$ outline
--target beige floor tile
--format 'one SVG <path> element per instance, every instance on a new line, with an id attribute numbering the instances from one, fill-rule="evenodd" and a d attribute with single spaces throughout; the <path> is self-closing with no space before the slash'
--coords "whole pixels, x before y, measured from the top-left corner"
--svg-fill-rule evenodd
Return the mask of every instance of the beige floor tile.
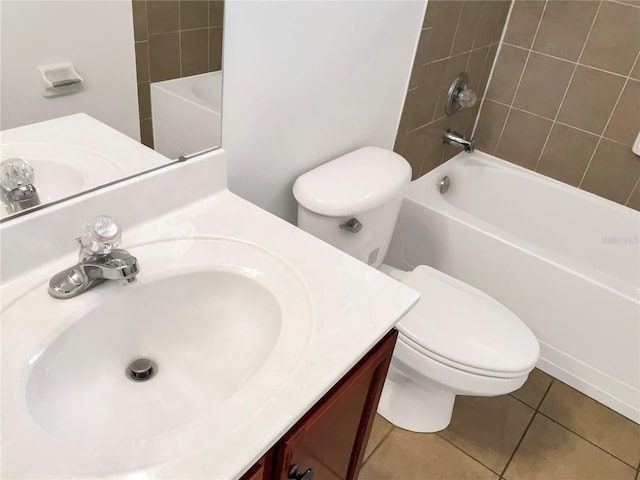
<path id="1" fill-rule="evenodd" d="M 553 378 L 544 372 L 536 368 L 529 374 L 528 379 L 522 387 L 511 394 L 511 395 L 535 409 L 538 407 L 545 393 L 552 382 Z"/>
<path id="2" fill-rule="evenodd" d="M 378 414 L 376 414 L 372 428 L 369 440 L 365 452 L 364 458 L 366 462 L 366 460 L 374 449 L 377 447 L 384 437 L 393 427 L 393 425 L 381 416 Z"/>
<path id="3" fill-rule="evenodd" d="M 497 473 L 501 473 L 515 449 L 535 411 L 509 395 L 503 395 L 494 397 L 472 397 L 458 396 L 456 400 L 452 422 L 447 429 L 438 434 L 443 437 Z"/>
<path id="4" fill-rule="evenodd" d="M 551 387 L 547 396 L 540 407 L 541 412 L 635 468 L 640 461 L 640 426 L 632 421 L 561 382 L 557 381 Z"/>
<path id="5" fill-rule="evenodd" d="M 623 463 L 580 437 L 542 415 L 537 414 L 504 475 L 505 480 L 549 480 L 553 479 L 572 480 L 633 480 L 636 474 L 636 470 Z"/>
<path id="6" fill-rule="evenodd" d="M 498 479 L 495 474 L 435 434 L 421 434 L 395 428 L 384 440 L 361 470 L 359 480 L 437 480 Z"/>

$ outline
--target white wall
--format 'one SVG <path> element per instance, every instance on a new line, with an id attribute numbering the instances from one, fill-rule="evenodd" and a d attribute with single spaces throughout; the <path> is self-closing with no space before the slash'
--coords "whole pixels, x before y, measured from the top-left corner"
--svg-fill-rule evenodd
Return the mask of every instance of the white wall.
<path id="1" fill-rule="evenodd" d="M 292 184 L 300 174 L 339 155 L 364 145 L 392 148 L 399 120 L 425 8 L 426 1 L 256 1 L 226 0 L 225 15 L 222 146 L 228 153 L 230 190 L 289 221 L 295 221 L 297 208 L 291 190 Z"/>
<path id="2" fill-rule="evenodd" d="M 46 0 L 42 1 L 2 0 L 0 6 L 1 73 L 0 94 L 0 129 L 11 128 L 75 113 L 84 112 L 137 140 L 140 138 L 139 131 L 132 11 L 131 1 L 114 0 L 94 1 L 90 0 L 74 1 Z M 43 97 L 37 66 L 65 61 L 71 61 L 85 81 L 80 92 L 70 95 L 48 98 Z"/>

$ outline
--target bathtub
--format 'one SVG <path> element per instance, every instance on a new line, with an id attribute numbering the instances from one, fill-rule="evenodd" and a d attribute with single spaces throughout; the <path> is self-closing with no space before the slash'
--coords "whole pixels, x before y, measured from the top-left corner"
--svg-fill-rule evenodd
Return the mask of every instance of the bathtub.
<path id="1" fill-rule="evenodd" d="M 515 312 L 537 336 L 542 349 L 538 367 L 636 422 L 640 422 L 640 213 L 483 153 L 460 154 L 411 184 L 404 198 L 397 226 L 385 262 L 398 268 L 411 269 L 420 264 L 427 264 L 483 290 Z M 451 178 L 450 188 L 444 195 L 439 192 L 438 183 L 445 175 Z"/>
<path id="2" fill-rule="evenodd" d="M 152 83 L 150 87 L 151 91 L 152 119 L 155 150 L 168 158 L 176 159 L 180 156 L 204 150 L 211 147 L 220 145 L 221 137 L 222 71 L 215 71 L 176 79 Z"/>

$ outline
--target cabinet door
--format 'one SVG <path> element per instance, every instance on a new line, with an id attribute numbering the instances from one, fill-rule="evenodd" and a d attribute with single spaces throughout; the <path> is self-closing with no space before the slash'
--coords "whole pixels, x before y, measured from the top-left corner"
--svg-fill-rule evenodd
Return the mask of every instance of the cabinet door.
<path id="1" fill-rule="evenodd" d="M 263 457 L 247 472 L 242 476 L 240 480 L 271 480 L 272 476 L 271 469 L 273 465 L 272 459 L 273 455 L 273 448 Z"/>
<path id="2" fill-rule="evenodd" d="M 393 330 L 362 360 L 291 430 L 286 434 L 278 445 L 275 473 L 275 478 L 279 480 L 294 478 L 307 480 L 311 475 L 303 476 L 307 469 L 313 469 L 313 480 L 351 480 L 357 478 L 387 371 L 395 343 L 397 332 Z M 297 468 L 297 473 L 292 474 L 293 468 Z"/>

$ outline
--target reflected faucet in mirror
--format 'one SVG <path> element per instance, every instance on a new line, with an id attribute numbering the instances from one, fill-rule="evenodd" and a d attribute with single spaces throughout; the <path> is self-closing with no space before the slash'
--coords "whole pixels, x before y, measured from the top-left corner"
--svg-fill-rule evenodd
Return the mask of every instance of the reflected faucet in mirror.
<path id="1" fill-rule="evenodd" d="M 8 215 L 22 211 L 40 204 L 40 199 L 36 188 L 34 184 L 34 169 L 26 160 L 18 158 L 9 158 L 0 162 L 0 199 Z"/>

